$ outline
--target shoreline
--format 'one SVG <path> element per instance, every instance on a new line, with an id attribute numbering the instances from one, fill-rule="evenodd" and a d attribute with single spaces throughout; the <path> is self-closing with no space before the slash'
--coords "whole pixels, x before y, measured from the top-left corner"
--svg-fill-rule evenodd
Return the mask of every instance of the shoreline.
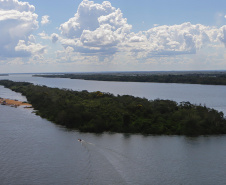
<path id="1" fill-rule="evenodd" d="M 0 98 L 0 104 L 3 105 L 7 105 L 16 107 L 19 106 L 26 106 L 26 108 L 30 108 L 33 106 L 31 104 L 24 102 L 16 100 L 9 99 L 5 98 Z"/>

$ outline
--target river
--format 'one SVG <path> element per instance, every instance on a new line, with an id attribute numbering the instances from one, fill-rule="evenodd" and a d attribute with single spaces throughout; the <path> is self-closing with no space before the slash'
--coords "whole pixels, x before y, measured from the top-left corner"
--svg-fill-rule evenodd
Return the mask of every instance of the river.
<path id="1" fill-rule="evenodd" d="M 161 185 L 176 184 L 180 185 L 195 184 L 225 184 L 226 180 L 225 172 L 226 170 L 226 136 L 204 136 L 196 137 L 174 136 L 146 136 L 131 134 L 104 133 L 100 134 L 81 133 L 63 128 L 37 116 L 29 109 L 25 109 L 21 107 L 15 108 L 0 105 L 0 184 L 5 185 L 29 185 L 52 184 L 56 185 L 87 184 L 93 185 L 110 184 L 157 184 Z M 16 81 L 28 81 L 37 84 L 46 85 L 52 87 L 67 88 L 75 90 L 101 91 L 108 92 L 115 94 L 129 94 L 150 99 L 170 99 L 178 102 L 183 101 L 188 101 L 198 104 L 203 104 L 221 111 L 226 112 L 226 86 L 220 86 L 191 85 L 181 84 L 138 83 L 104 82 L 64 79 L 34 78 L 29 75 L 11 75 L 7 77 L 0 77 L 0 79 L 10 79 Z M 10 90 L 0 86 L 0 97 L 17 99 L 25 102 L 26 98 Z M 82 144 L 77 141 L 78 138 L 83 138 Z"/>

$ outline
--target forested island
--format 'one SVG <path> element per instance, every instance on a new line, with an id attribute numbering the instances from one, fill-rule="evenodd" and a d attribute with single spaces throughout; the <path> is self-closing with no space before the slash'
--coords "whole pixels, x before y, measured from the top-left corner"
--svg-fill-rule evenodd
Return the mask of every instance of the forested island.
<path id="1" fill-rule="evenodd" d="M 112 132 L 131 133 L 154 134 L 181 135 L 201 135 L 222 134 L 226 134 L 226 120 L 223 113 L 207 107 L 199 105 L 194 105 L 188 102 L 177 103 L 173 101 L 156 99 L 157 100 L 148 100 L 144 98 L 140 98 L 127 95 L 115 96 L 113 94 L 100 92 L 77 91 L 66 89 L 51 88 L 46 86 L 40 86 L 25 82 L 15 82 L 7 80 L 0 80 L 0 84 L 14 91 L 22 93 L 32 105 L 36 111 L 36 114 L 57 124 L 62 125 L 68 128 L 76 129 L 80 131 L 89 132 Z"/>
<path id="2" fill-rule="evenodd" d="M 167 83 L 176 83 L 195 84 L 216 85 L 226 85 L 226 72 L 222 71 L 217 72 L 215 71 L 211 71 L 207 72 L 154 72 L 151 73 L 147 72 L 130 72 L 100 73 L 81 73 L 75 74 L 77 73 L 69 74 L 48 74 L 32 75 L 38 77 L 59 78 L 81 79 L 87 80 L 108 81 L 132 82 L 146 82 Z"/>

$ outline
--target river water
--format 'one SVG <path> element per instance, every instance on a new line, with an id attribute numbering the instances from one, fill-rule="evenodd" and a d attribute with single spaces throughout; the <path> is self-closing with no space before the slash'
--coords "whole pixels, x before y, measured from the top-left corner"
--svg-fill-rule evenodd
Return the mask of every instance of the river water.
<path id="1" fill-rule="evenodd" d="M 226 135 L 216 136 L 184 137 L 186 136 L 148 136 L 112 133 L 96 134 L 82 133 L 65 129 L 35 115 L 30 109 L 18 108 L 14 108 L 0 105 L 0 185 L 29 185 L 52 184 L 56 185 L 87 184 L 145 184 L 179 184 L 177 185 L 186 184 L 225 184 L 226 180 L 225 172 L 226 170 Z M 203 104 L 221 111 L 226 112 L 226 86 L 220 86 L 191 85 L 181 84 L 136 83 L 105 82 L 87 81 L 81 80 L 59 79 L 33 78 L 29 75 L 14 75 L 6 77 L 0 77 L 1 80 L 7 78 L 16 81 L 27 81 L 38 84 L 54 87 L 93 91 L 99 90 L 116 94 L 130 94 L 136 96 L 145 97 L 149 99 L 171 99 L 178 102 L 183 101 L 188 101 L 198 104 Z M 17 99 L 25 102 L 26 98 L 17 93 L 11 91 L 0 86 L 0 97 Z M 81 143 L 76 140 L 81 137 L 84 141 Z"/>

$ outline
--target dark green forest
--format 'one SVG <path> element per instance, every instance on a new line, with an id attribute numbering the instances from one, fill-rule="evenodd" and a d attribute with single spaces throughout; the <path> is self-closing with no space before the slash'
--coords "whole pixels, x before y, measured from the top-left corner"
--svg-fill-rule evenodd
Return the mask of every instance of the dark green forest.
<path id="1" fill-rule="evenodd" d="M 226 73 L 224 72 L 212 72 L 186 73 L 182 73 L 182 72 L 178 74 L 170 73 L 163 73 L 155 74 L 143 73 L 145 74 L 139 73 L 105 73 L 93 74 L 95 73 L 87 74 L 68 74 L 40 75 L 33 75 L 36 76 L 42 77 L 57 78 L 62 78 L 81 79 L 88 80 L 107 81 L 111 81 L 132 82 L 146 82 L 167 83 L 176 83 L 195 84 L 216 85 L 226 85 Z"/>
<path id="2" fill-rule="evenodd" d="M 100 92 L 89 92 L 85 90 L 80 92 L 67 89 L 52 88 L 45 86 L 40 86 L 25 82 L 15 82 L 7 80 L 1 80 L 0 84 L 17 92 L 22 93 L 32 105 L 36 111 L 36 114 L 57 124 L 62 125 L 68 128 L 76 129 L 80 131 L 89 132 L 114 132 L 131 133 L 154 134 L 181 135 L 199 135 L 222 134 L 226 134 L 226 121 L 222 112 L 199 105 L 194 105 L 188 102 L 177 103 L 173 101 L 156 99 L 157 100 L 148 100 L 144 98 L 140 98 L 127 95 L 115 96 L 113 94 Z"/>

